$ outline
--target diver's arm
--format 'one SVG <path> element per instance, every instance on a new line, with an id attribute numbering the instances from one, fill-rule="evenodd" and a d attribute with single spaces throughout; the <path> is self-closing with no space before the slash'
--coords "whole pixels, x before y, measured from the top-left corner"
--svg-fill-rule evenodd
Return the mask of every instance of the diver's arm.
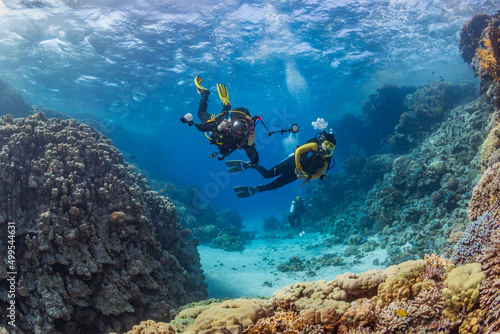
<path id="1" fill-rule="evenodd" d="M 300 171 L 303 171 L 303 169 L 300 163 L 300 159 L 301 155 L 312 150 L 317 150 L 318 146 L 316 143 L 308 143 L 298 147 L 295 151 L 294 156 L 295 154 L 295 167 L 300 169 Z"/>
<path id="2" fill-rule="evenodd" d="M 245 151 L 250 161 L 254 164 L 258 164 L 259 160 L 259 156 L 257 151 L 255 147 L 255 145 L 246 145 L 244 148 Z"/>
<path id="3" fill-rule="evenodd" d="M 196 125 L 196 126 L 199 131 L 206 132 L 212 131 L 212 132 L 217 130 L 217 127 L 218 125 L 216 121 L 208 121 Z"/>
<path id="4" fill-rule="evenodd" d="M 311 180 L 319 178 L 323 173 L 327 167 L 328 166 L 328 162 L 326 160 L 325 162 L 322 168 L 321 168 L 314 174 L 309 178 Z"/>

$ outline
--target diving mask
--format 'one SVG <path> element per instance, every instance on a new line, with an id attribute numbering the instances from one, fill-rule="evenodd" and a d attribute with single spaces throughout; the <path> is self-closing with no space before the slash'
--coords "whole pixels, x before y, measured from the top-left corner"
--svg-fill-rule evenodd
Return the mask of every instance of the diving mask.
<path id="1" fill-rule="evenodd" d="M 322 142 L 321 147 L 324 152 L 326 152 L 325 156 L 327 157 L 331 157 L 333 153 L 335 146 L 334 144 L 326 140 Z"/>

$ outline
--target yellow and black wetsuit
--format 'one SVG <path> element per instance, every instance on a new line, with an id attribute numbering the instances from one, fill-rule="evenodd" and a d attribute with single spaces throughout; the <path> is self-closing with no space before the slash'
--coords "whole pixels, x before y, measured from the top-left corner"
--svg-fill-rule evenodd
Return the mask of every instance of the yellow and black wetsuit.
<path id="1" fill-rule="evenodd" d="M 294 153 L 270 169 L 267 169 L 259 165 L 251 166 L 255 169 L 266 179 L 279 176 L 277 179 L 265 185 L 258 185 L 259 192 L 271 190 L 278 188 L 297 180 L 297 176 L 294 169 L 298 168 L 308 174 L 308 180 L 318 179 L 321 176 L 327 167 L 332 157 L 326 157 L 320 154 L 318 150 L 318 144 L 314 142 L 310 142 L 300 146 L 296 149 Z"/>

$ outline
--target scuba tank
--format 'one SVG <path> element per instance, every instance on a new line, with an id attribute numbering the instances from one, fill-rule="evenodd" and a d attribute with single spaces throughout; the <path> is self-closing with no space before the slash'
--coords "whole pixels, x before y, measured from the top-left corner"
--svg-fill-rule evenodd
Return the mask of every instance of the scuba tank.
<path id="1" fill-rule="evenodd" d="M 290 213 L 290 214 L 294 214 L 296 209 L 296 202 L 294 199 L 291 204 Z"/>

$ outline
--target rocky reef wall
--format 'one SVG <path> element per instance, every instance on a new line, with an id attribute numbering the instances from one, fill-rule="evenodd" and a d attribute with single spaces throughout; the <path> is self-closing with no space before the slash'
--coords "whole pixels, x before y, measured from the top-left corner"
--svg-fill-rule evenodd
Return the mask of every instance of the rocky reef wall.
<path id="1" fill-rule="evenodd" d="M 171 316 L 173 310 L 181 305 L 205 298 L 206 292 L 196 241 L 189 240 L 182 234 L 175 208 L 169 200 L 150 190 L 145 179 L 124 162 L 123 157 L 109 140 L 90 127 L 72 120 L 46 119 L 42 112 L 26 118 L 0 117 L 0 249 L 7 249 L 8 232 L 7 224 L 15 226 L 15 261 L 9 263 L 5 257 L 0 263 L 1 291 L 8 291 L 7 272 L 16 272 L 16 324 L 21 333 L 100 333 L 114 331 L 119 332 L 145 318 L 161 319 Z M 3 292 L 0 296 L 0 323 L 7 324 L 6 311 L 10 301 Z"/>

